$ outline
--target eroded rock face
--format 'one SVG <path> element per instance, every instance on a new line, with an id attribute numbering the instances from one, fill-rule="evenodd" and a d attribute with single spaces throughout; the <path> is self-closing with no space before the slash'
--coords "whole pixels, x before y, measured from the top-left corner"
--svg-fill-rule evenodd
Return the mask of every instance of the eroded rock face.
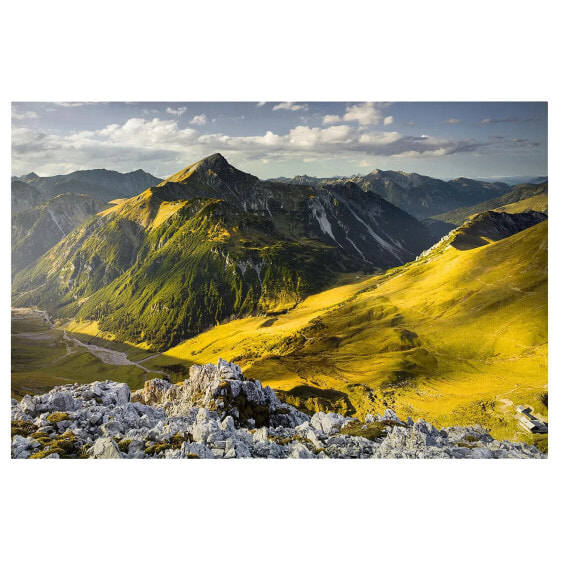
<path id="1" fill-rule="evenodd" d="M 12 399 L 12 458 L 58 457 L 107 458 L 225 459 L 236 458 L 476 458 L 545 458 L 535 447 L 519 443 L 494 440 L 483 427 L 450 427 L 439 430 L 426 421 L 400 420 L 392 410 L 386 410 L 383 415 L 369 414 L 364 421 L 332 413 L 317 413 L 311 417 L 280 401 L 270 387 L 263 387 L 260 382 L 246 379 L 237 365 L 219 359 L 219 363 L 192 368 L 189 379 L 178 385 L 162 380 L 149 380 L 142 390 L 131 393 L 127 385 L 108 381 L 82 385 L 76 384 L 56 388 L 41 396 L 25 396 L 19 403 Z"/>
<path id="2" fill-rule="evenodd" d="M 280 402 L 270 387 L 263 387 L 258 380 L 249 380 L 244 377 L 238 365 L 219 359 L 217 365 L 191 366 L 188 378 L 181 385 L 171 384 L 162 380 L 151 380 L 146 383 L 143 392 L 136 392 L 135 399 L 148 405 L 163 406 L 169 416 L 180 416 L 194 407 L 199 407 L 218 412 L 222 418 L 227 415 L 231 416 L 237 426 L 257 427 L 266 426 L 296 426 L 307 419 L 305 415 L 290 405 Z"/>

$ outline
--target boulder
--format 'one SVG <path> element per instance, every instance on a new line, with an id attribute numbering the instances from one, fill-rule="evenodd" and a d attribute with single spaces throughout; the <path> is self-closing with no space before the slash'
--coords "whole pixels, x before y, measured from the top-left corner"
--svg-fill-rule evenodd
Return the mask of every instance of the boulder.
<path id="1" fill-rule="evenodd" d="M 334 413 L 330 413 L 318 412 L 311 418 L 310 422 L 312 427 L 328 436 L 337 432 L 338 432 L 347 419 L 341 415 Z"/>
<path id="2" fill-rule="evenodd" d="M 26 394 L 22 400 L 21 399 L 20 405 L 22 412 L 27 414 L 35 417 L 37 404 L 34 398 Z M 17 401 L 16 404 L 17 406 Z"/>
<path id="3" fill-rule="evenodd" d="M 97 439 L 94 444 L 93 449 L 91 453 L 91 457 L 97 459 L 119 459 L 123 457 L 115 442 L 112 438 L 108 437 L 103 437 Z"/>
<path id="4" fill-rule="evenodd" d="M 41 407 L 42 411 L 55 412 L 60 412 L 73 411 L 75 408 L 75 401 L 70 391 L 66 390 L 60 390 L 59 388 L 55 388 L 45 395 Z"/>
<path id="5" fill-rule="evenodd" d="M 383 420 L 388 420 L 396 422 L 400 422 L 400 420 L 396 414 L 392 409 L 386 409 L 383 418 Z"/>
<path id="6" fill-rule="evenodd" d="M 101 426 L 101 431 L 103 435 L 108 436 L 115 436 L 115 435 L 123 432 L 123 428 L 121 424 L 117 421 L 109 421 Z"/>
<path id="7" fill-rule="evenodd" d="M 315 457 L 313 453 L 300 441 L 296 441 L 289 444 L 289 458 L 302 459 L 309 459 Z"/>

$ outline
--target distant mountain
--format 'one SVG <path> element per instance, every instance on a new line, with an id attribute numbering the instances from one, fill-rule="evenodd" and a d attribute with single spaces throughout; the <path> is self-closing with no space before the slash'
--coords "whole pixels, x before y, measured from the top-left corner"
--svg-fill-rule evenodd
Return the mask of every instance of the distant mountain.
<path id="1" fill-rule="evenodd" d="M 445 211 L 473 204 L 502 195 L 510 190 L 510 186 L 504 183 L 487 182 L 464 178 L 459 178 L 447 181 L 418 174 L 399 171 L 385 171 L 376 169 L 364 176 L 357 175 L 349 177 L 317 178 L 306 176 L 297 176 L 291 180 L 283 181 L 286 183 L 317 186 L 343 184 L 349 181 L 358 184 L 364 191 L 373 192 L 418 218 L 426 218 Z"/>
<path id="2" fill-rule="evenodd" d="M 473 178 L 480 181 L 491 182 L 498 182 L 505 183 L 512 186 L 523 183 L 528 184 L 530 183 L 533 184 L 543 183 L 549 181 L 547 176 L 527 176 L 510 176 L 488 177 L 479 177 Z"/>
<path id="3" fill-rule="evenodd" d="M 32 172 L 15 179 L 18 179 L 24 182 L 29 183 L 37 179 L 39 179 L 39 177 L 36 173 Z"/>
<path id="4" fill-rule="evenodd" d="M 500 196 L 480 203 L 475 205 L 460 208 L 444 213 L 433 216 L 432 219 L 438 221 L 452 224 L 456 226 L 460 225 L 472 215 L 490 210 L 498 209 L 498 208 L 541 195 L 547 200 L 548 186 L 547 182 L 540 184 L 523 184 L 513 187 L 512 190 Z M 544 210 L 543 205 L 534 210 Z"/>
<path id="5" fill-rule="evenodd" d="M 481 202 L 503 194 L 510 190 L 509 185 L 498 183 L 489 183 L 463 178 L 446 181 L 412 173 L 376 170 L 356 181 L 364 190 L 375 192 L 390 202 L 419 218 L 425 218 L 447 210 Z"/>
<path id="6" fill-rule="evenodd" d="M 21 212 L 14 216 L 12 222 L 12 272 L 15 273 L 23 269 L 55 245 L 66 235 L 93 215 L 105 209 L 108 205 L 85 195 L 79 195 L 68 193 L 56 197 L 38 206 Z"/>
<path id="7" fill-rule="evenodd" d="M 18 213 L 40 204 L 42 197 L 40 192 L 37 188 L 18 179 L 12 179 L 11 184 L 11 213 L 12 217 Z"/>
<path id="8" fill-rule="evenodd" d="M 56 316 L 98 321 L 101 329 L 114 334 L 121 340 L 147 343 L 155 348 L 163 348 L 225 320 L 256 313 L 278 313 L 294 307 L 305 295 L 319 291 L 330 283 L 338 272 L 383 270 L 409 261 L 434 242 L 428 230 L 414 218 L 377 195 L 364 191 L 354 183 L 317 187 L 274 183 L 260 180 L 233 167 L 218 153 L 184 169 L 139 195 L 123 201 L 89 220 L 64 238 L 35 264 L 17 275 L 13 284 L 15 305 L 38 305 Z"/>
<path id="9" fill-rule="evenodd" d="M 327 184 L 339 181 L 342 179 L 351 179 L 350 177 L 342 176 L 325 177 L 321 178 L 311 176 L 305 175 L 298 175 L 291 178 L 284 177 L 272 178 L 267 181 L 282 183 L 286 183 L 295 185 L 299 185 L 318 186 Z"/>
<path id="10" fill-rule="evenodd" d="M 548 181 L 548 176 L 542 176 L 538 177 L 533 179 L 533 180 L 527 182 L 530 183 L 536 184 L 547 183 Z"/>
<path id="11" fill-rule="evenodd" d="M 69 174 L 46 177 L 40 177 L 33 173 L 18 178 L 36 188 L 41 194 L 43 202 L 62 193 L 86 194 L 95 199 L 106 202 L 116 199 L 133 197 L 149 187 L 156 185 L 162 180 L 142 170 L 126 173 L 103 169 L 96 169 L 73 172 Z"/>

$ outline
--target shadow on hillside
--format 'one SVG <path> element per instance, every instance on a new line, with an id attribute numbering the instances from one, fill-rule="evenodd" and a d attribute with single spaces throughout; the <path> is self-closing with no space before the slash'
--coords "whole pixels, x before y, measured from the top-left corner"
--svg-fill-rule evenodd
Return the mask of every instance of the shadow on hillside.
<path id="1" fill-rule="evenodd" d="M 320 411 L 327 412 L 337 412 L 346 415 L 353 415 L 356 411 L 349 398 L 344 392 L 330 389 L 323 389 L 305 385 L 299 385 L 287 391 L 279 390 L 275 392 L 280 399 L 296 407 L 300 410 L 308 414 L 313 414 Z"/>

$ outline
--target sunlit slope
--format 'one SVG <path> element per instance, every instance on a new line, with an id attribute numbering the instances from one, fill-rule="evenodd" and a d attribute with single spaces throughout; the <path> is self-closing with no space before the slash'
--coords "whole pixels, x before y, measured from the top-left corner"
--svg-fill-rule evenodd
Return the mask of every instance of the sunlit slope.
<path id="1" fill-rule="evenodd" d="M 542 193 L 542 194 L 527 198 L 520 201 L 497 208 L 494 210 L 511 213 L 518 213 L 530 210 L 546 213 L 548 212 L 548 197 L 547 193 Z"/>
<path id="2" fill-rule="evenodd" d="M 310 298 L 285 315 L 277 318 L 254 317 L 217 327 L 168 351 L 167 356 L 203 363 L 222 357 L 239 361 L 248 374 L 293 395 L 295 400 L 314 407 L 323 397 L 355 409 L 361 414 L 391 406 L 401 415 L 426 418 L 440 425 L 480 422 L 499 436 L 516 433 L 514 406 L 527 402 L 539 411 L 544 409 L 539 397 L 546 391 L 547 377 L 547 221 L 507 238 L 473 249 L 461 251 L 448 244 L 418 261 L 393 270 L 383 276 L 328 291 Z M 334 390 L 334 395 L 322 394 L 322 390 Z"/>

